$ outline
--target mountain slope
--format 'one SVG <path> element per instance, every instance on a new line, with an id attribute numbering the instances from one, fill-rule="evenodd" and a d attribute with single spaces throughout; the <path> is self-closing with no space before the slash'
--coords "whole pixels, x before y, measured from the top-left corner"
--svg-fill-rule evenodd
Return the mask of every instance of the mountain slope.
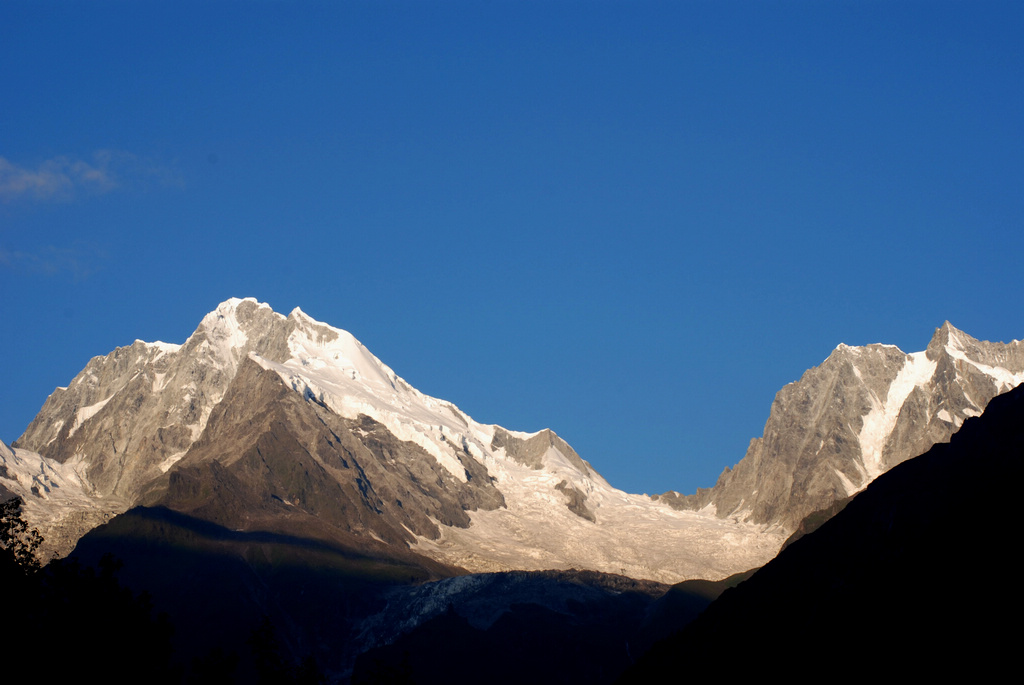
<path id="1" fill-rule="evenodd" d="M 682 509 L 714 508 L 717 514 L 766 525 L 777 524 L 794 531 L 804 517 L 861 490 L 886 470 L 948 439 L 968 417 L 979 415 L 992 398 L 1024 381 L 1024 346 L 1018 340 L 1007 344 L 978 341 L 946 322 L 934 335 L 925 351 L 908 354 L 889 344 L 858 347 L 839 345 L 822 364 L 807 371 L 798 382 L 787 385 L 776 395 L 762 438 L 752 440 L 745 457 L 734 468 L 725 470 L 714 487 L 688 496 L 665 492 L 660 499 Z"/>

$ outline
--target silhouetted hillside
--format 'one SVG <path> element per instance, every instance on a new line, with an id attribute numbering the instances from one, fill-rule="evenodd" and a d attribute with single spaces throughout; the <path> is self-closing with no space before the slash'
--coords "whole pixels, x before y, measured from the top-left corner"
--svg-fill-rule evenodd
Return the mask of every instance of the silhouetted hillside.
<path id="1" fill-rule="evenodd" d="M 1000 674 L 1016 660 L 1016 621 L 1021 610 L 1020 591 L 1012 573 L 1017 563 L 1013 542 L 1019 537 L 1021 464 L 1024 457 L 1024 387 L 994 399 L 981 417 L 968 420 L 948 444 L 938 444 L 922 456 L 899 465 L 879 478 L 818 530 L 799 539 L 747 581 L 723 594 L 696 622 L 654 650 L 626 676 L 625 682 L 645 682 L 668 671 L 695 677 L 740 677 L 785 672 L 787 680 L 805 681 L 860 674 L 947 675 L 969 671 L 974 679 Z"/>

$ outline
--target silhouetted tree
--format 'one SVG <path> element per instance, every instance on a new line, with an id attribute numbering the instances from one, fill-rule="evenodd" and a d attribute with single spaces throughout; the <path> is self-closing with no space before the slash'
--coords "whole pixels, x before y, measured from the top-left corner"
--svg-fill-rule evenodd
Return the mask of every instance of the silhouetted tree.
<path id="1" fill-rule="evenodd" d="M 0 504 L 0 558 L 0 563 L 10 564 L 20 569 L 25 573 L 31 573 L 39 570 L 39 563 L 35 554 L 42 541 L 42 536 L 33 528 L 29 528 L 22 515 L 23 500 L 19 497 L 14 497 Z"/>
<path id="2" fill-rule="evenodd" d="M 237 653 L 230 651 L 225 651 L 222 647 L 216 646 L 203 656 L 194 658 L 192 664 L 187 682 L 191 685 L 222 685 L 236 681 L 235 675 L 239 660 Z"/>
<path id="3" fill-rule="evenodd" d="M 264 616 L 262 622 L 253 632 L 248 641 L 248 646 L 252 649 L 255 659 L 254 665 L 257 671 L 258 683 L 270 685 L 321 685 L 327 681 L 319 669 L 312 655 L 308 656 L 297 667 L 286 657 L 285 650 L 269 617 Z"/>
<path id="4" fill-rule="evenodd" d="M 289 668 L 282 653 L 283 649 L 274 627 L 269 617 L 264 616 L 262 622 L 253 632 L 247 643 L 253 651 L 258 678 L 258 683 L 270 685 L 286 682 L 289 672 Z"/>
<path id="5" fill-rule="evenodd" d="M 181 679 L 171 664 L 171 627 L 165 615 L 153 619 L 151 602 L 146 594 L 137 596 L 119 584 L 115 575 L 122 564 L 109 555 L 100 560 L 99 571 L 81 566 L 75 561 L 56 560 L 41 568 L 34 554 L 44 538 L 28 526 L 22 517 L 20 497 L 0 504 L 0 584 L 6 619 L 0 623 L 0 643 L 23 664 L 45 664 L 46 679 L 55 682 L 81 679 L 81 667 L 114 650 L 118 654 L 116 672 L 108 672 L 103 679 L 108 683 L 146 682 L 171 683 Z"/>

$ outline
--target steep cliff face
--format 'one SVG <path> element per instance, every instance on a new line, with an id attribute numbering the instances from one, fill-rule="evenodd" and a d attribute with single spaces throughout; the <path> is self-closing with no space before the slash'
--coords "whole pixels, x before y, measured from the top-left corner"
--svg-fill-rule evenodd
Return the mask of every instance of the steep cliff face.
<path id="1" fill-rule="evenodd" d="M 792 531 L 805 516 L 857 492 L 890 468 L 929 449 L 934 444 L 947 441 L 966 418 L 979 415 L 992 398 L 1024 381 L 1024 345 L 1017 341 L 1007 344 L 978 341 L 946 322 L 934 335 L 926 350 L 908 355 L 892 345 L 840 346 L 819 366 L 808 370 L 797 382 L 787 385 L 777 394 L 762 437 L 752 440 L 745 457 L 734 468 L 725 470 L 714 487 L 689 496 L 667 493 L 658 498 L 676 507 L 698 509 L 712 505 L 719 516 L 737 518 L 763 524 L 780 524 Z"/>

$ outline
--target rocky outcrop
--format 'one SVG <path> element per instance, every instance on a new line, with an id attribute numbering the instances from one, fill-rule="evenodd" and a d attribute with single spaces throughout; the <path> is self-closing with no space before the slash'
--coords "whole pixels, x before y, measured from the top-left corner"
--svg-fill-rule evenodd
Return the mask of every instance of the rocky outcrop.
<path id="1" fill-rule="evenodd" d="M 491 448 L 497 450 L 504 450 L 506 454 L 517 462 L 533 469 L 541 469 L 545 462 L 544 457 L 551 449 L 555 449 L 561 454 L 581 472 L 594 477 L 599 477 L 589 464 L 582 459 L 567 443 L 550 430 L 546 429 L 526 437 L 519 437 L 500 427 L 495 427 L 494 434 L 491 443 Z"/>

